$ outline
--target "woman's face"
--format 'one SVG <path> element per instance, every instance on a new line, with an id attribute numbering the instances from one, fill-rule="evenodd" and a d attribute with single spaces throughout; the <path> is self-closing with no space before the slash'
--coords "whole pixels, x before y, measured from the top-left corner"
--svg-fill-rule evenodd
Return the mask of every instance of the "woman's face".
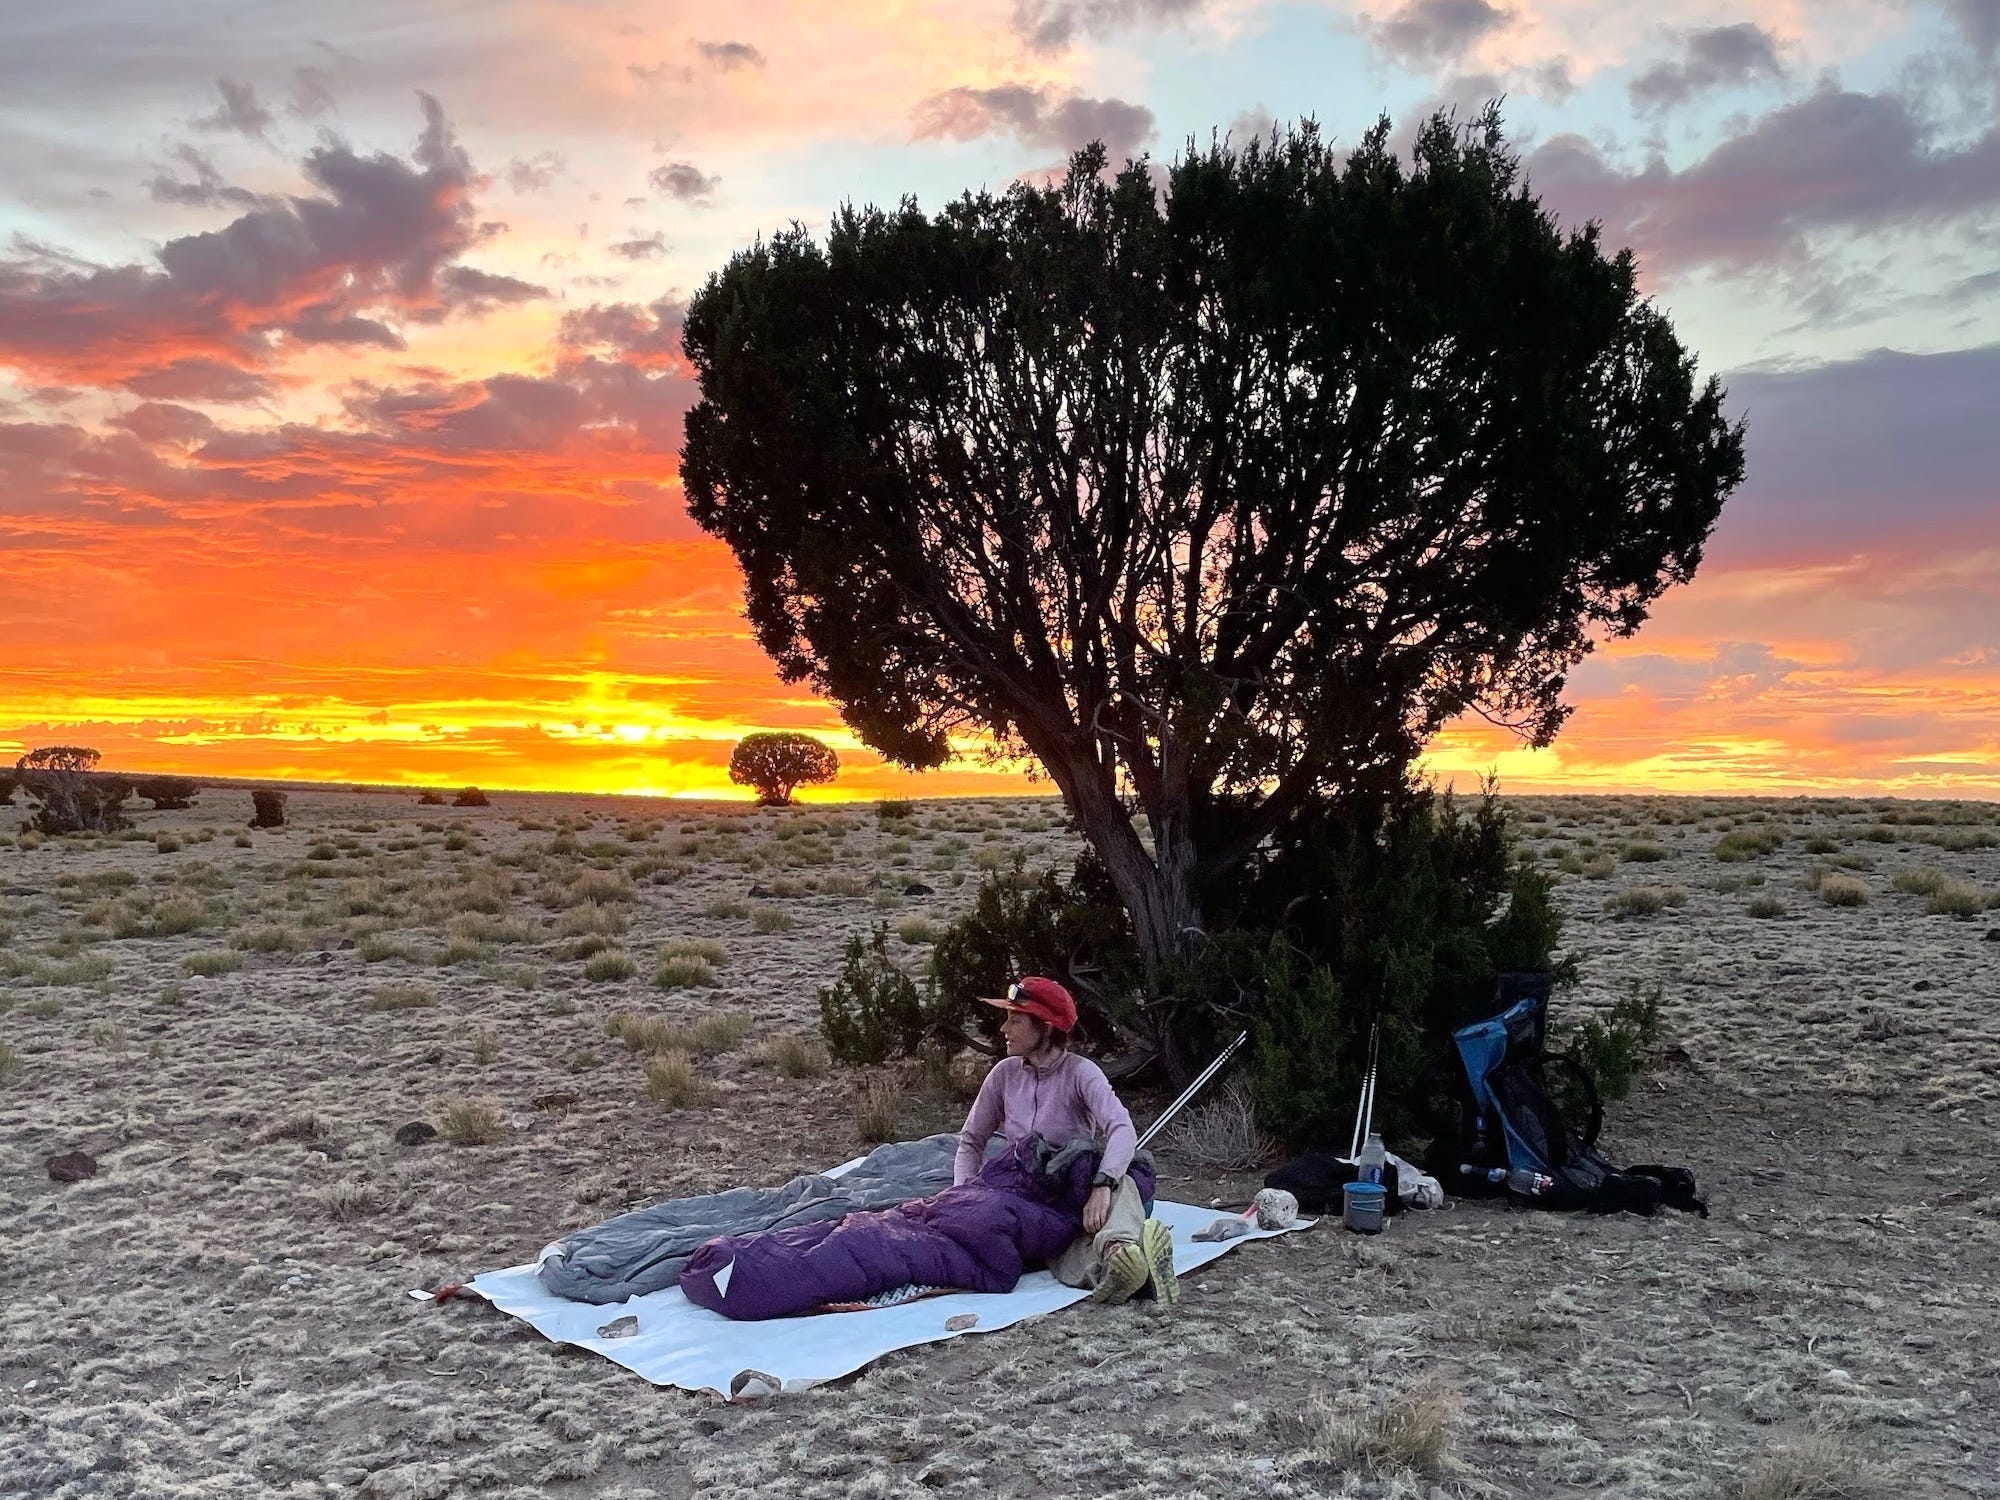
<path id="1" fill-rule="evenodd" d="M 1022 1012 L 1010 1011 L 1000 1027 L 1009 1056 L 1030 1056 L 1039 1048 L 1047 1031 L 1042 1023 Z"/>

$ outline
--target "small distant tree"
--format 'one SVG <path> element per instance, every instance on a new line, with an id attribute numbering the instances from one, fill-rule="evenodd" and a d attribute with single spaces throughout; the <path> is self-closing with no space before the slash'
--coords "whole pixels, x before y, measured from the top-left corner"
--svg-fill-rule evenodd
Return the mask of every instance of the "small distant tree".
<path id="1" fill-rule="evenodd" d="M 248 825 L 253 828 L 274 828 L 284 826 L 287 794 L 279 790 L 259 789 L 252 791 L 253 807 L 253 817 Z"/>
<path id="2" fill-rule="evenodd" d="M 16 764 L 16 780 L 37 806 L 31 825 L 42 833 L 53 835 L 87 831 L 98 832 L 114 831 L 128 825 L 121 808 L 132 787 L 126 778 L 103 775 L 94 770 L 102 756 L 97 750 L 73 745 L 37 748 L 20 757 Z"/>
<path id="3" fill-rule="evenodd" d="M 482 808 L 490 806 L 490 801 L 484 792 L 476 786 L 463 788 L 453 799 L 452 805 L 458 807 Z"/>
<path id="4" fill-rule="evenodd" d="M 440 793 L 426 790 L 417 797 L 417 804 L 421 806 L 440 806 L 445 805 L 446 800 Z"/>
<path id="5" fill-rule="evenodd" d="M 745 737 L 737 746 L 732 756 L 729 772 L 731 783 L 755 788 L 760 806 L 788 806 L 794 790 L 801 785 L 831 783 L 838 774 L 838 759 L 830 748 L 808 735 L 795 732 L 759 732 Z"/>
<path id="6" fill-rule="evenodd" d="M 0 771 L 0 805 L 10 805 L 17 780 L 16 774 L 11 771 Z"/>
<path id="7" fill-rule="evenodd" d="M 192 805 L 200 789 L 200 784 L 193 779 L 167 776 L 143 778 L 135 784 L 136 795 L 151 802 L 155 810 L 171 810 L 184 809 Z"/>

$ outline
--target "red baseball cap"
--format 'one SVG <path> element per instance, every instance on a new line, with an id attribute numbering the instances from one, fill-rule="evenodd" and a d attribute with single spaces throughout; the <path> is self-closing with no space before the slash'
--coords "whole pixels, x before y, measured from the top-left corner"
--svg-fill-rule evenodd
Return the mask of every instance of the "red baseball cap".
<path id="1" fill-rule="evenodd" d="M 1071 993 L 1055 980 L 1041 976 L 1029 976 L 1010 986 L 1006 998 L 980 997 L 983 1003 L 1029 1015 L 1060 1031 L 1074 1031 L 1077 1021 L 1077 1009 Z"/>

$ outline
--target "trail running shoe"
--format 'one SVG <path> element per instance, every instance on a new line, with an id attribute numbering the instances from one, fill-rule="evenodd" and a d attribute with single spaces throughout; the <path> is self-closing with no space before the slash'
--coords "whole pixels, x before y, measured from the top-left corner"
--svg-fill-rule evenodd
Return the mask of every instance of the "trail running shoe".
<path id="1" fill-rule="evenodd" d="M 1105 1261 L 1103 1278 L 1090 1294 L 1091 1302 L 1107 1305 L 1123 1304 L 1147 1284 L 1151 1276 L 1151 1267 L 1146 1253 L 1140 1244 L 1127 1242 L 1119 1246 Z"/>
<path id="2" fill-rule="evenodd" d="M 1140 1246 L 1147 1264 L 1148 1277 L 1157 1300 L 1166 1304 L 1177 1304 L 1180 1299 L 1180 1288 L 1174 1267 L 1172 1233 L 1168 1226 L 1156 1219 L 1148 1219 L 1144 1224 Z"/>

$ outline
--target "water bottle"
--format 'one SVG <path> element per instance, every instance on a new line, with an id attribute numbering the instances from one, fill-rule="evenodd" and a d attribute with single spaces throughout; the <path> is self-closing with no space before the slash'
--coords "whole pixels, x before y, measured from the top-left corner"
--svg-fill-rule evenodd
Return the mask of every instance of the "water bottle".
<path id="1" fill-rule="evenodd" d="M 1376 1184 L 1383 1184 L 1386 1158 L 1386 1149 L 1379 1133 L 1371 1131 L 1368 1135 L 1359 1159 L 1357 1181 Z"/>
<path id="2" fill-rule="evenodd" d="M 1511 1191 L 1522 1196 L 1535 1197 L 1547 1194 L 1556 1186 L 1552 1177 L 1524 1169 L 1509 1169 L 1498 1167 L 1480 1168 L 1467 1164 L 1461 1164 L 1460 1172 L 1467 1177 L 1482 1179 L 1493 1185 L 1504 1184 Z"/>

